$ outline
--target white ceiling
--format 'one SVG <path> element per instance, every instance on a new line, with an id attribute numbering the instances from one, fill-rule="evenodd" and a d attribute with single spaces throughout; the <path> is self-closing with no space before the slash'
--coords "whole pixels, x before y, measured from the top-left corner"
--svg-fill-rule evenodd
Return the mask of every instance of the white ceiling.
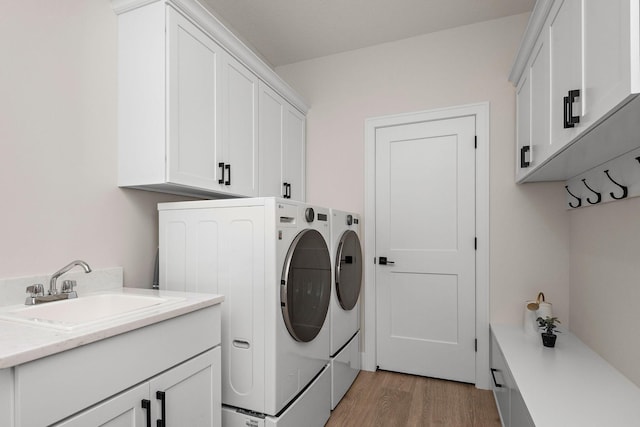
<path id="1" fill-rule="evenodd" d="M 204 0 L 218 17 L 274 67 L 309 59 L 402 39 L 455 27 L 531 11 L 536 0 Z"/>

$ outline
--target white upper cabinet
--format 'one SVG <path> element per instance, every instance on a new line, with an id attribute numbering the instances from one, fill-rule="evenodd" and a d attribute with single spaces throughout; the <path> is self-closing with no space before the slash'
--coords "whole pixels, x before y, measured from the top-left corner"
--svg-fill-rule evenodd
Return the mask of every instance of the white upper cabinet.
<path id="1" fill-rule="evenodd" d="M 259 181 L 261 173 L 283 176 L 283 165 L 265 162 L 266 170 L 260 171 L 259 143 L 259 86 L 268 84 L 283 102 L 281 122 L 283 143 L 287 144 L 292 135 L 303 135 L 294 157 L 300 164 L 286 163 L 295 182 L 304 171 L 304 118 L 307 108 L 298 95 L 195 0 L 170 0 L 151 2 L 144 0 L 111 0 L 118 17 L 118 121 L 118 186 L 202 197 L 257 196 L 262 185 Z M 303 185 L 290 188 L 301 201 L 304 196 Z M 295 120 L 288 119 L 288 111 L 292 112 Z"/>
<path id="2" fill-rule="evenodd" d="M 628 108 L 640 112 L 639 102 L 632 102 L 640 90 L 640 8 L 637 0 L 590 1 L 578 0 L 538 0 L 533 12 L 510 76 L 517 88 L 516 177 L 517 182 L 564 180 L 639 146 L 624 136 L 639 132 L 636 124 L 628 125 L 622 117 L 629 114 Z M 531 111 L 528 124 L 524 112 L 527 108 Z M 602 140 L 602 135 L 609 135 L 608 140 Z M 615 128 L 612 134 L 607 128 Z"/>
<path id="3" fill-rule="evenodd" d="M 265 84 L 261 83 L 260 88 L 259 138 L 260 142 L 260 195 L 265 197 L 272 196 L 288 198 L 300 201 L 305 201 L 305 119 L 303 115 L 283 98 Z"/>

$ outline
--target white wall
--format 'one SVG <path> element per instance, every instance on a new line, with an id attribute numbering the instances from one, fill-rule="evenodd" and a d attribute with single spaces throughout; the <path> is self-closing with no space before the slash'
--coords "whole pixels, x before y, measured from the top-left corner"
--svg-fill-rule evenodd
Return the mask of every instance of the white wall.
<path id="1" fill-rule="evenodd" d="M 507 76 L 529 16 L 524 14 L 486 22 L 280 67 L 275 70 L 311 104 L 307 125 L 307 198 L 309 202 L 364 213 L 364 119 L 372 117 L 487 101 L 491 103 L 491 182 L 490 186 L 491 268 L 491 321 L 521 321 L 525 300 L 535 298 L 539 290 L 544 291 L 559 317 L 568 323 L 569 289 L 568 216 L 564 209 L 564 190 L 561 183 L 516 185 L 514 179 L 515 94 Z"/>
<path id="2" fill-rule="evenodd" d="M 0 51 L 2 58 L 0 69 L 0 196 L 3 201 L 0 213 L 0 278 L 44 274 L 49 274 L 76 258 L 85 260 L 94 268 L 123 266 L 126 286 L 150 287 L 157 239 L 157 201 L 179 200 L 175 197 L 133 190 L 125 190 L 117 188 L 116 53 L 117 32 L 116 17 L 108 0 L 71 0 L 59 1 L 22 0 L 2 2 L 0 18 Z"/>
<path id="3" fill-rule="evenodd" d="M 640 198 L 634 198 L 570 211 L 571 235 L 571 261 L 570 314 L 572 331 L 640 387 L 640 342 L 638 335 L 640 323 Z"/>

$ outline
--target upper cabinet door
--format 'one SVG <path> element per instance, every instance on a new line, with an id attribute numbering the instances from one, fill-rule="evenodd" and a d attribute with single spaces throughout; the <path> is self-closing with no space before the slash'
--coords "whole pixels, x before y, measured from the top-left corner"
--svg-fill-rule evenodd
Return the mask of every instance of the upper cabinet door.
<path id="1" fill-rule="evenodd" d="M 223 59 L 223 101 L 222 108 L 224 120 L 223 133 L 223 152 L 220 162 L 224 163 L 224 190 L 235 194 L 247 196 L 257 196 L 258 192 L 258 105 L 259 81 L 257 77 L 240 63 L 229 55 L 225 55 Z"/>
<path id="2" fill-rule="evenodd" d="M 287 104 L 284 121 L 284 128 L 285 132 L 284 136 L 282 157 L 284 166 L 283 177 L 283 181 L 288 184 L 288 198 L 300 201 L 305 201 L 305 117 L 293 107 Z"/>
<path id="3" fill-rule="evenodd" d="M 583 43 L 584 55 L 584 86 L 583 113 L 585 126 L 589 126 L 604 116 L 634 93 L 639 91 L 640 70 L 638 70 L 640 34 L 638 17 L 640 13 L 637 1 L 627 0 L 587 1 L 582 1 L 584 9 L 583 13 L 584 39 Z"/>
<path id="4" fill-rule="evenodd" d="M 549 151 L 550 143 L 550 89 L 549 75 L 550 63 L 548 33 L 541 36 L 534 48 L 534 52 L 529 67 L 531 111 L 531 141 L 529 167 L 533 168 L 539 165 Z"/>
<path id="5" fill-rule="evenodd" d="M 259 172 L 260 176 L 259 191 L 260 196 L 267 197 L 271 196 L 284 197 L 286 193 L 282 177 L 283 162 L 282 156 L 284 132 L 285 100 L 265 84 L 260 81 L 259 104 L 259 149 L 260 155 Z"/>
<path id="6" fill-rule="evenodd" d="M 178 184 L 212 190 L 217 190 L 220 186 L 220 169 L 217 163 L 221 153 L 219 148 L 221 115 L 218 101 L 220 97 L 220 63 L 223 50 L 216 43 L 189 21 L 168 7 L 168 98 L 167 102 L 169 121 L 168 156 L 167 181 Z"/>
<path id="7" fill-rule="evenodd" d="M 305 117 L 298 110 L 265 84 L 261 82 L 260 87 L 259 125 L 260 177 L 260 196 L 267 197 L 271 196 L 287 198 L 305 202 Z"/>
<path id="8" fill-rule="evenodd" d="M 581 23 L 582 9 L 581 1 L 571 0 L 561 0 L 555 2 L 549 18 L 549 39 L 551 62 L 551 96 L 550 100 L 551 122 L 551 134 L 550 145 L 548 155 L 552 154 L 575 138 L 585 125 L 581 123 L 569 124 L 569 114 L 581 120 L 582 112 L 580 95 L 573 103 L 573 96 L 583 92 L 582 77 L 582 27 Z"/>
<path id="9" fill-rule="evenodd" d="M 516 117 L 517 121 L 516 126 L 517 130 L 516 153 L 516 181 L 519 181 L 528 171 L 531 164 L 532 155 L 531 148 L 531 86 L 528 72 L 522 77 L 516 93 Z"/>

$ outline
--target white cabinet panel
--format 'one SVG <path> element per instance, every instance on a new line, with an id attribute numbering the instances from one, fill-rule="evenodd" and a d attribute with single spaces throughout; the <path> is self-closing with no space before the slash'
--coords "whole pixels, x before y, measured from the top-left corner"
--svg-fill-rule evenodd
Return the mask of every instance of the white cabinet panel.
<path id="1" fill-rule="evenodd" d="M 575 138 L 584 125 L 577 123 L 570 127 L 564 122 L 569 120 L 569 107 L 571 107 L 574 116 L 580 119 L 581 113 L 580 97 L 577 102 L 570 103 L 569 92 L 582 89 L 582 44 L 581 25 L 582 7 L 580 1 L 570 0 L 556 1 L 550 15 L 549 24 L 549 37 L 551 60 L 551 73 L 550 77 L 551 91 L 550 105 L 551 119 L 551 136 L 549 142 L 549 147 L 545 155 L 549 156 Z"/>
<path id="2" fill-rule="evenodd" d="M 167 181 L 172 183 L 212 190 L 216 190 L 221 186 L 218 182 L 220 171 L 216 164 L 221 154 L 220 139 L 221 110 L 219 106 L 220 90 L 220 77 L 222 48 L 184 17 L 169 7 L 168 12 L 168 40 L 169 44 L 168 63 L 168 87 L 169 95 L 167 100 L 169 121 L 168 156 L 166 160 L 168 165 Z"/>
<path id="3" fill-rule="evenodd" d="M 221 425 L 221 408 L 220 347 L 217 347 L 154 378 L 149 383 L 154 419 L 163 419 L 166 426 L 179 426 L 208 427 Z"/>
<path id="4" fill-rule="evenodd" d="M 284 126 L 285 134 L 283 144 L 283 150 L 282 154 L 284 167 L 283 176 L 283 181 L 289 185 L 287 197 L 294 200 L 305 201 L 305 117 L 288 103 L 285 106 L 285 115 Z"/>
<path id="5" fill-rule="evenodd" d="M 606 1 L 583 1 L 584 66 L 584 126 L 586 127 L 594 123 L 622 102 L 632 93 L 637 93 L 639 89 L 640 70 L 638 68 L 638 44 L 640 43 L 638 2 L 631 0 L 610 0 Z"/>
<path id="6" fill-rule="evenodd" d="M 265 84 L 260 83 L 260 117 L 259 121 L 260 157 L 260 196 L 266 197 L 271 196 L 289 198 L 300 201 L 304 201 L 306 196 L 305 191 L 305 117 L 283 98 Z"/>
<path id="7" fill-rule="evenodd" d="M 149 393 L 149 384 L 145 383 L 105 401 L 61 423 L 55 424 L 55 427 L 85 427 L 89 426 L 104 427 L 142 427 L 147 426 L 147 414 L 151 407 L 143 408 L 142 401 L 146 400 L 150 406 Z"/>
<path id="8" fill-rule="evenodd" d="M 221 426 L 220 346 L 181 364 L 150 380 L 88 409 L 58 424 L 54 427 L 84 427 L 89 426 L 112 427 L 139 427 L 148 426 L 148 419 L 154 425 L 163 425 L 203 427 Z"/>
<path id="9" fill-rule="evenodd" d="M 529 155 L 529 163 L 528 168 L 531 169 L 539 165 L 542 160 L 549 149 L 550 140 L 549 89 L 549 70 L 550 62 L 548 37 L 542 37 L 536 45 L 532 59 L 529 67 L 531 119 L 530 127 L 531 135 Z"/>
<path id="10" fill-rule="evenodd" d="M 260 158 L 259 169 L 260 173 L 259 192 L 260 196 L 274 196 L 281 197 L 285 196 L 285 191 L 282 179 L 282 173 L 283 163 L 282 156 L 284 133 L 284 104 L 282 98 L 273 91 L 267 86 L 261 83 L 260 86 L 259 103 L 260 107 L 259 122 L 259 130 Z"/>
<path id="11" fill-rule="evenodd" d="M 531 87 L 528 71 L 522 78 L 516 93 L 516 118 L 517 122 L 516 149 L 516 180 L 518 181 L 529 171 L 531 156 Z"/>
<path id="12" fill-rule="evenodd" d="M 507 362 L 492 330 L 491 335 L 490 360 L 490 366 L 493 384 L 492 387 L 498 410 L 504 427 L 535 427 L 526 405 L 509 369 Z"/>
<path id="13" fill-rule="evenodd" d="M 223 59 L 223 102 L 222 106 L 223 122 L 223 152 L 220 162 L 224 162 L 224 176 L 223 183 L 225 190 L 235 194 L 247 196 L 258 196 L 258 78 L 249 70 L 229 55 L 225 55 Z"/>
<path id="14" fill-rule="evenodd" d="M 511 427 L 511 418 L 510 414 L 511 408 L 511 396 L 508 381 L 507 365 L 495 339 L 491 334 L 490 361 L 490 366 L 492 381 L 492 389 L 500 416 L 504 427 Z"/>

